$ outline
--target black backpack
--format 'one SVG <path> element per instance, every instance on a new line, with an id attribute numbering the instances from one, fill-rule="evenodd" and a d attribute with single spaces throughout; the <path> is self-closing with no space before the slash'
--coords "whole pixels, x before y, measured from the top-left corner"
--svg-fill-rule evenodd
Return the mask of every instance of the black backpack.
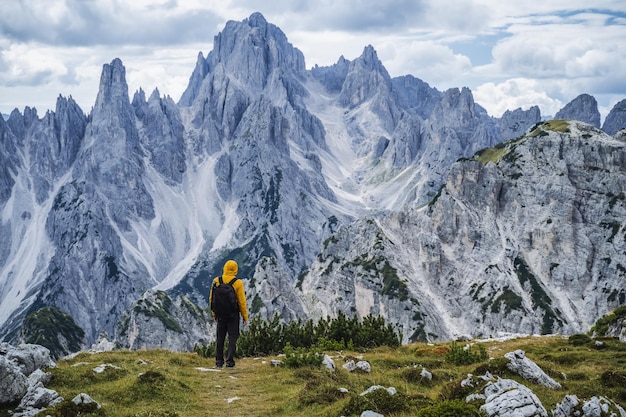
<path id="1" fill-rule="evenodd" d="M 212 290 L 211 309 L 217 318 L 231 318 L 240 313 L 236 294 L 233 285 L 237 278 L 233 278 L 229 283 L 225 284 L 221 276 L 219 278 L 219 286 L 214 282 Z"/>

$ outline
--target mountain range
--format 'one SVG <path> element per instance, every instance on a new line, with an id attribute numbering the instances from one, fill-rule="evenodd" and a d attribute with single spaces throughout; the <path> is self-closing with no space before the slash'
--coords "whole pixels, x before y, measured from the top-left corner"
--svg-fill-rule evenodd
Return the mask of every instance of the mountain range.
<path id="1" fill-rule="evenodd" d="M 210 282 L 228 258 L 238 261 L 252 314 L 270 318 L 277 314 L 285 321 L 345 314 L 380 315 L 399 329 L 405 342 L 510 333 L 573 333 L 587 330 L 596 319 L 626 302 L 626 209 L 626 99 L 615 105 L 601 126 L 596 99 L 583 93 L 559 111 L 553 120 L 543 120 L 538 107 L 508 111 L 499 118 L 489 116 L 466 87 L 439 91 L 413 75 L 391 78 L 371 45 L 354 61 L 340 57 L 333 66 L 306 69 L 304 56 L 277 27 L 257 12 L 240 22 L 229 21 L 216 37 L 209 55 L 199 54 L 187 87 L 178 102 L 156 90 L 148 95 L 141 89 L 130 97 L 123 63 L 118 58 L 104 65 L 94 106 L 87 115 L 71 98 L 58 97 L 55 109 L 40 117 L 35 109 L 14 110 L 7 120 L 0 121 L 0 338 L 17 341 L 24 318 L 48 305 L 67 313 L 83 332 L 86 346 L 105 334 L 131 347 L 176 344 L 168 334 L 185 335 L 184 347 L 212 332 L 205 312 Z M 148 325 L 151 314 L 162 327 Z"/>

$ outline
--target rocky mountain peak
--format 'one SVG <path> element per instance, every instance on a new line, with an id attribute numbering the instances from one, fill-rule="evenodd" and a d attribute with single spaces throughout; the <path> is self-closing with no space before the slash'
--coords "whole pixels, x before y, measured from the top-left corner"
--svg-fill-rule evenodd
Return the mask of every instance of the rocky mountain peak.
<path id="1" fill-rule="evenodd" d="M 106 106 L 120 106 L 127 109 L 130 105 L 128 91 L 128 87 L 125 74 L 125 68 L 119 58 L 115 58 L 110 64 L 104 64 L 100 79 L 99 90 L 94 109 L 94 116 Z"/>
<path id="2" fill-rule="evenodd" d="M 360 57 L 351 62 L 338 100 L 342 105 L 351 108 L 356 107 L 368 100 L 379 94 L 386 95 L 391 94 L 391 78 L 379 59 L 376 52 L 372 46 L 368 45 L 364 49 Z"/>
<path id="3" fill-rule="evenodd" d="M 596 99 L 592 96 L 588 94 L 581 94 L 574 99 L 569 103 L 555 115 L 554 119 L 566 119 L 579 120 L 588 123 L 597 128 L 600 128 L 600 122 L 601 118 Z"/>
<path id="4" fill-rule="evenodd" d="M 256 27 L 264 29 L 268 27 L 268 23 L 264 16 L 259 12 L 254 12 L 246 19 L 244 19 L 244 23 L 247 22 L 252 27 Z"/>
<path id="5" fill-rule="evenodd" d="M 181 97 L 178 104 L 181 106 L 191 106 L 194 100 L 197 96 L 203 81 L 209 71 L 209 66 L 202 52 L 199 52 L 194 70 L 191 76 L 187 87 Z"/>
<path id="6" fill-rule="evenodd" d="M 620 100 L 611 110 L 607 116 L 603 125 L 602 130 L 611 135 L 615 135 L 619 131 L 626 128 L 626 100 Z"/>
<path id="7" fill-rule="evenodd" d="M 305 69 L 305 63 L 303 54 L 289 43 L 285 34 L 276 26 L 267 22 L 260 13 L 255 13 L 242 22 L 229 21 L 224 30 L 215 37 L 213 53 L 209 55 L 211 68 L 216 68 L 218 64 L 223 65 L 227 73 L 233 76 L 242 83 L 256 89 L 262 89 L 265 85 L 271 72 L 276 69 L 289 72 L 302 73 Z"/>
<path id="8" fill-rule="evenodd" d="M 541 121 L 541 114 L 538 106 L 533 106 L 527 110 L 522 110 L 520 107 L 512 111 L 508 110 L 504 113 L 498 123 L 501 137 L 505 140 L 521 136 L 525 133 L 528 128 Z"/>

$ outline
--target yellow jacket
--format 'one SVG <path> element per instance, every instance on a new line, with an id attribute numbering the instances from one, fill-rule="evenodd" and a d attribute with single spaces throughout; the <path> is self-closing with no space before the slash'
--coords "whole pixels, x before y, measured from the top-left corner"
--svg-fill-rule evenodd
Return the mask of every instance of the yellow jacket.
<path id="1" fill-rule="evenodd" d="M 240 313 L 244 321 L 248 321 L 248 315 L 245 291 L 243 283 L 241 279 L 239 279 L 233 283 L 233 288 L 235 291 L 237 297 Z M 229 283 L 236 277 L 238 270 L 238 264 L 233 260 L 228 260 L 223 267 L 222 279 L 225 285 Z M 211 305 L 213 293 L 212 292 L 214 285 L 219 287 L 219 277 L 214 278 L 209 297 L 209 305 Z"/>

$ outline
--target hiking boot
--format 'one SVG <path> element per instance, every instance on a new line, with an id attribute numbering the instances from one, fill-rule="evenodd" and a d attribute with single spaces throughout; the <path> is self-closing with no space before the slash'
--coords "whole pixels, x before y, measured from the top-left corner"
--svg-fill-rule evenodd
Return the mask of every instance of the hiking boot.
<path id="1" fill-rule="evenodd" d="M 233 368 L 235 367 L 235 363 L 233 362 L 227 362 L 226 365 L 227 368 Z"/>

